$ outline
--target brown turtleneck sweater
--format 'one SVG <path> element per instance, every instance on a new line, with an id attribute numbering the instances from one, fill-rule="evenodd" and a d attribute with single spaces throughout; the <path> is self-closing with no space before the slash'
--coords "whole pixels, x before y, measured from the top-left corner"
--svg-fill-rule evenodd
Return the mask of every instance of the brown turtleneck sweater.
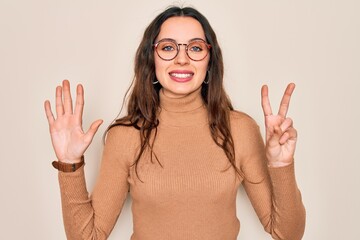
<path id="1" fill-rule="evenodd" d="M 245 114 L 238 112 L 231 112 L 231 129 L 235 144 L 236 162 L 245 175 L 244 179 L 237 177 L 223 150 L 216 145 L 211 137 L 207 119 L 207 111 L 203 104 L 199 90 L 181 99 L 172 99 L 167 97 L 160 91 L 161 110 L 159 117 L 160 122 L 154 148 L 156 154 L 162 166 L 154 159 L 152 163 L 148 151 L 141 159 L 138 166 L 139 179 L 136 175 L 132 164 L 139 148 L 139 132 L 131 127 L 115 127 L 110 130 L 104 149 L 100 172 L 92 195 L 89 197 L 86 187 L 83 167 L 73 173 L 59 173 L 64 222 L 67 236 L 69 240 L 90 239 L 106 239 L 113 228 L 129 191 L 132 198 L 133 228 L 132 240 L 236 240 L 241 225 L 236 215 L 236 197 L 239 184 L 243 185 L 264 228 L 275 239 L 298 240 L 303 236 L 305 221 L 305 213 L 300 194 L 296 184 L 293 165 L 280 168 L 267 168 L 264 146 L 257 124 Z"/>

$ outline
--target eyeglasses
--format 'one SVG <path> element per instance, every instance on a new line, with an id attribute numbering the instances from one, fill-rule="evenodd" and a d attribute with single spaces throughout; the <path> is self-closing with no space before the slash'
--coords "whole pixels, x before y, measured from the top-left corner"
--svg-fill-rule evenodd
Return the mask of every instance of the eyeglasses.
<path id="1" fill-rule="evenodd" d="M 211 45 L 207 43 L 202 39 L 195 39 L 191 40 L 188 44 L 177 43 L 175 40 L 166 38 L 159 41 L 153 45 L 158 56 L 162 59 L 166 61 L 169 61 L 175 59 L 178 54 L 180 50 L 181 45 L 185 46 L 185 50 L 187 55 L 191 60 L 196 61 L 200 61 L 204 59 L 208 54 L 211 47 Z"/>

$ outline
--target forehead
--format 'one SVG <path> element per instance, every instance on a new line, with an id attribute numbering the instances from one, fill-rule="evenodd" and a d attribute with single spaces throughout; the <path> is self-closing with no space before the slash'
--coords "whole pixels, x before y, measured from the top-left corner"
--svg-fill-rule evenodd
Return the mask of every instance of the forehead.
<path id="1" fill-rule="evenodd" d="M 205 40 L 205 34 L 200 22 L 195 19 L 191 17 L 180 16 L 178 17 L 172 17 L 168 19 L 161 25 L 160 32 L 157 38 L 157 40 L 159 40 L 165 38 L 170 38 L 175 40 L 179 42 L 186 42 L 192 39 L 197 38 L 201 38 Z"/>

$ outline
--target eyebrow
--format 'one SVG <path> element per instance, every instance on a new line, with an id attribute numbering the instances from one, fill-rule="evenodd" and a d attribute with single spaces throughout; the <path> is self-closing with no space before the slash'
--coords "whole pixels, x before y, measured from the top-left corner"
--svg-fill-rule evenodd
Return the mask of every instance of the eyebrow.
<path id="1" fill-rule="evenodd" d="M 164 40 L 168 40 L 173 41 L 177 43 L 178 43 L 175 39 L 169 38 L 162 38 L 162 39 L 155 41 L 158 42 Z M 191 42 L 194 41 L 199 40 L 207 42 L 205 39 L 199 38 L 193 38 L 191 39 L 187 42 Z"/>
<path id="2" fill-rule="evenodd" d="M 194 39 L 190 39 L 189 42 L 191 41 L 200 40 L 207 42 L 206 39 L 198 38 L 192 38 Z"/>

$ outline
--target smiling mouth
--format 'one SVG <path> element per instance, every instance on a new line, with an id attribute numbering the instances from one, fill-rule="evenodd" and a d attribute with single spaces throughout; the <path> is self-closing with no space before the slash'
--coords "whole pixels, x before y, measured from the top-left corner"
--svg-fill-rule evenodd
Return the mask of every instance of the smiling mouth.
<path id="1" fill-rule="evenodd" d="M 170 76 L 181 79 L 185 79 L 190 78 L 195 74 L 192 73 L 170 73 Z"/>

